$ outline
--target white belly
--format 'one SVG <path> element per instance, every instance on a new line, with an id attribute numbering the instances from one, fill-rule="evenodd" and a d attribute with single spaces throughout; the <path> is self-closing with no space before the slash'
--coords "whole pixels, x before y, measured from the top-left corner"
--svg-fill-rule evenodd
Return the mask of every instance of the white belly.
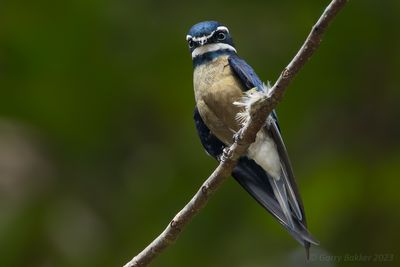
<path id="1" fill-rule="evenodd" d="M 248 157 L 252 159 L 265 170 L 275 179 L 279 179 L 281 175 L 281 165 L 278 152 L 275 143 L 270 136 L 266 133 L 264 129 L 261 129 L 258 133 L 255 142 L 251 144 L 248 150 Z"/>

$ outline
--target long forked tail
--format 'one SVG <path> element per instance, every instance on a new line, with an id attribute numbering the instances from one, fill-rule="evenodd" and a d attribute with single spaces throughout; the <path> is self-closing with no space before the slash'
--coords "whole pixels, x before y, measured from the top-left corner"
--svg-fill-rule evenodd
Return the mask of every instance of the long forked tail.
<path id="1" fill-rule="evenodd" d="M 274 182 L 275 179 L 271 177 L 254 161 L 246 157 L 242 157 L 239 161 L 232 174 L 232 175 L 246 191 L 248 191 L 253 198 L 279 221 L 298 242 L 305 247 L 307 256 L 310 244 L 318 245 L 320 243 L 307 231 L 305 216 L 302 205 L 300 209 L 301 213 L 301 218 L 292 210 L 296 209 L 292 207 L 290 195 L 282 178 Z"/>

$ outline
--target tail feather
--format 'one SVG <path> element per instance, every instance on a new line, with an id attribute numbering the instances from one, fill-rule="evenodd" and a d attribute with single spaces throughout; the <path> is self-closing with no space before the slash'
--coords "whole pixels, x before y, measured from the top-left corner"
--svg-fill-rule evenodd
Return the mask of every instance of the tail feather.
<path id="1" fill-rule="evenodd" d="M 276 198 L 285 217 L 289 228 L 293 229 L 295 228 L 294 223 L 292 217 L 291 210 L 290 210 L 288 197 L 287 195 L 285 183 L 281 177 L 277 179 L 269 175 L 268 176 L 269 182 L 272 187 L 275 197 Z"/>
<path id="2" fill-rule="evenodd" d="M 296 198 L 295 192 L 294 191 L 291 185 L 290 186 L 288 175 L 284 167 L 281 163 L 281 167 L 284 178 L 285 185 L 288 192 L 288 196 L 289 202 L 293 211 L 298 219 L 301 220 L 303 219 L 302 212 L 299 204 Z"/>
<path id="3" fill-rule="evenodd" d="M 284 179 L 280 179 L 276 181 L 271 177 L 254 161 L 246 157 L 241 157 L 232 174 L 232 175 L 246 191 L 248 191 L 252 197 L 278 220 L 299 243 L 305 247 L 306 251 L 308 250 L 311 244 L 317 245 L 320 243 L 307 231 L 304 214 L 302 211 L 302 220 L 297 216 L 292 206 L 290 198 L 290 192 L 287 191 Z M 276 196 L 275 191 L 279 191 L 278 197 Z M 277 198 L 281 198 L 282 206 Z"/>

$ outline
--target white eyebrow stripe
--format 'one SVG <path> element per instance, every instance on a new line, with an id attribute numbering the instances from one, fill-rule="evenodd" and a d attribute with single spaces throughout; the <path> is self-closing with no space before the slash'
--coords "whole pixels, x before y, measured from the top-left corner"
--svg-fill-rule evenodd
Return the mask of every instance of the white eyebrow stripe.
<path id="1" fill-rule="evenodd" d="M 232 46 L 228 44 L 224 43 L 211 43 L 213 44 L 208 44 L 203 46 L 197 47 L 192 53 L 192 58 L 205 54 L 205 53 L 212 52 L 220 50 L 228 50 L 232 51 L 236 53 L 236 49 Z"/>
<path id="2" fill-rule="evenodd" d="M 223 26 L 219 26 L 218 28 L 217 26 L 217 30 L 223 30 L 227 32 L 228 33 L 229 33 L 229 29 L 227 27 Z"/>
<path id="3" fill-rule="evenodd" d="M 191 35 L 187 35 L 186 37 L 186 41 L 190 41 L 188 40 L 193 38 L 192 37 Z"/>

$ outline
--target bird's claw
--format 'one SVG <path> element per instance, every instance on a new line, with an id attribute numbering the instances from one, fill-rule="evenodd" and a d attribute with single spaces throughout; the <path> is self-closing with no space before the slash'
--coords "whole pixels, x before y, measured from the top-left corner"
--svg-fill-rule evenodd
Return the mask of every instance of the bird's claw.
<path id="1" fill-rule="evenodd" d="M 243 129 L 240 129 L 240 130 L 236 132 L 233 136 L 233 140 L 234 142 L 239 144 L 242 141 L 243 137 Z"/>
<path id="2" fill-rule="evenodd" d="M 225 162 L 227 160 L 231 158 L 232 154 L 232 152 L 229 147 L 225 147 L 223 150 L 223 152 L 220 156 L 219 158 L 221 162 Z"/>

